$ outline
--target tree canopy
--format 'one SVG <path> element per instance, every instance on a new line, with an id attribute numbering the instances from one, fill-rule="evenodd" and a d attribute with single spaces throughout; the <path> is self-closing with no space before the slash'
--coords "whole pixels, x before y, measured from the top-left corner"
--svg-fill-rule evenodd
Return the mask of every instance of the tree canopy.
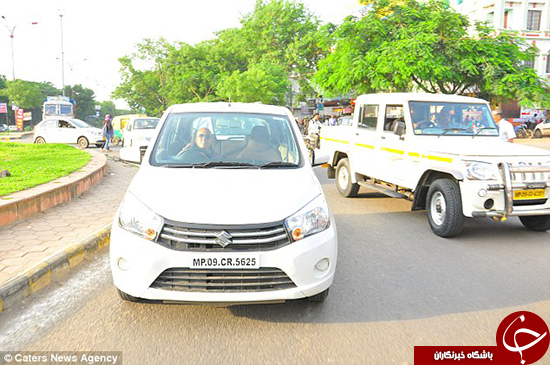
<path id="1" fill-rule="evenodd" d="M 468 31 L 471 25 L 466 17 L 449 8 L 444 0 L 436 0 L 420 3 L 414 0 L 407 0 L 404 4 L 399 1 L 380 0 L 372 3 L 372 10 L 362 17 L 347 17 L 334 34 L 334 51 L 319 63 L 319 70 L 313 78 L 325 92 L 334 94 L 423 90 L 432 93 L 446 93 L 473 94 L 487 99 L 493 96 L 515 99 L 523 104 L 536 103 L 549 106 L 550 99 L 543 80 L 537 75 L 535 70 L 524 65 L 525 61 L 532 60 L 538 50 L 525 43 L 523 39 L 510 32 L 499 33 L 483 23 L 474 23 L 472 36 Z"/>
<path id="2" fill-rule="evenodd" d="M 333 29 L 332 25 L 322 26 L 302 3 L 283 0 L 257 0 L 254 11 L 241 18 L 241 28 L 231 28 L 218 32 L 215 38 L 195 45 L 190 45 L 182 42 L 170 44 L 163 40 L 145 40 L 137 45 L 137 53 L 120 58 L 122 81 L 112 95 L 125 99 L 133 109 L 144 107 L 150 115 L 159 115 L 170 105 L 176 103 L 223 100 L 242 101 L 260 101 L 285 105 L 289 99 L 289 77 L 294 78 L 300 85 L 304 95 L 314 92 L 310 83 L 311 75 L 316 71 L 317 63 L 328 52 L 330 44 L 325 41 L 325 33 Z"/>

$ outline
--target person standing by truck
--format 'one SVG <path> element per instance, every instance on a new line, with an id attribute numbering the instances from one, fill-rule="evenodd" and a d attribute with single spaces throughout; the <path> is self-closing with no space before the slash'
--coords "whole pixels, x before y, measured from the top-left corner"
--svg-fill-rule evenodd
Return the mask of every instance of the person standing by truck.
<path id="1" fill-rule="evenodd" d="M 114 135 L 114 131 L 111 118 L 109 114 L 106 114 L 103 123 L 102 129 L 103 133 L 103 137 L 105 138 L 105 143 L 103 147 L 102 152 L 111 152 L 109 144 Z"/>
<path id="2" fill-rule="evenodd" d="M 313 118 L 314 119 L 311 119 L 308 125 L 308 132 L 309 136 L 313 138 L 316 148 L 320 147 L 319 146 L 319 136 L 321 128 L 321 124 L 319 120 L 319 115 L 320 114 L 316 113 Z"/>
<path id="3" fill-rule="evenodd" d="M 517 137 L 515 133 L 514 128 L 512 124 L 506 120 L 502 118 L 502 112 L 499 110 L 494 110 L 492 113 L 496 124 L 497 124 L 499 130 L 499 134 L 502 141 L 512 143 L 513 139 Z"/>

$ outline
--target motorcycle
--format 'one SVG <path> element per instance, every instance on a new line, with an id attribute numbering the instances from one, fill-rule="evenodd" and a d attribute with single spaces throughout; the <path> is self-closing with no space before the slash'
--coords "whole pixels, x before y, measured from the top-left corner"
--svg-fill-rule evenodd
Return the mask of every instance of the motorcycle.
<path id="1" fill-rule="evenodd" d="M 532 129 L 530 129 L 528 125 L 524 122 L 514 128 L 515 133 L 518 138 L 528 139 L 533 138 L 534 133 Z"/>

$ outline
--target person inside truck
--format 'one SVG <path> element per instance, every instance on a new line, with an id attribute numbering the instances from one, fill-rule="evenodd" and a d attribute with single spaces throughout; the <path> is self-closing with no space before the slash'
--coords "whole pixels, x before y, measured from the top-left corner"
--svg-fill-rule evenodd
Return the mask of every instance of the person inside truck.
<path id="1" fill-rule="evenodd" d="M 464 129 L 464 125 L 458 123 L 455 110 L 451 107 L 445 106 L 441 110 L 436 117 L 436 124 L 439 128 L 448 129 Z"/>

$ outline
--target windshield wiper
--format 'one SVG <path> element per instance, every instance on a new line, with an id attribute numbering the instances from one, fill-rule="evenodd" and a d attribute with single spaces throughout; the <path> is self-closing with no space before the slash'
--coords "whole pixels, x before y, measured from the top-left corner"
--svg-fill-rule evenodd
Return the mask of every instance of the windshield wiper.
<path id="1" fill-rule="evenodd" d="M 198 164 L 194 164 L 190 166 L 199 168 L 203 168 L 222 167 L 254 167 L 255 165 L 248 163 L 239 162 L 221 161 L 214 161 L 210 162 Z"/>
<path id="2" fill-rule="evenodd" d="M 467 129 L 463 128 L 444 128 L 444 131 L 440 134 L 437 136 L 439 137 L 446 134 L 447 132 L 452 131 L 467 131 Z"/>
<path id="3" fill-rule="evenodd" d="M 290 167 L 294 168 L 299 166 L 297 164 L 288 162 L 272 162 L 262 165 L 260 165 L 259 168 L 273 168 Z"/>
<path id="4" fill-rule="evenodd" d="M 191 168 L 194 166 L 191 164 L 165 164 L 160 166 L 160 167 L 169 168 Z"/>
<path id="5" fill-rule="evenodd" d="M 485 127 L 481 128 L 475 133 L 473 137 L 477 136 L 481 131 L 489 129 L 495 130 L 497 128 L 491 127 Z"/>

